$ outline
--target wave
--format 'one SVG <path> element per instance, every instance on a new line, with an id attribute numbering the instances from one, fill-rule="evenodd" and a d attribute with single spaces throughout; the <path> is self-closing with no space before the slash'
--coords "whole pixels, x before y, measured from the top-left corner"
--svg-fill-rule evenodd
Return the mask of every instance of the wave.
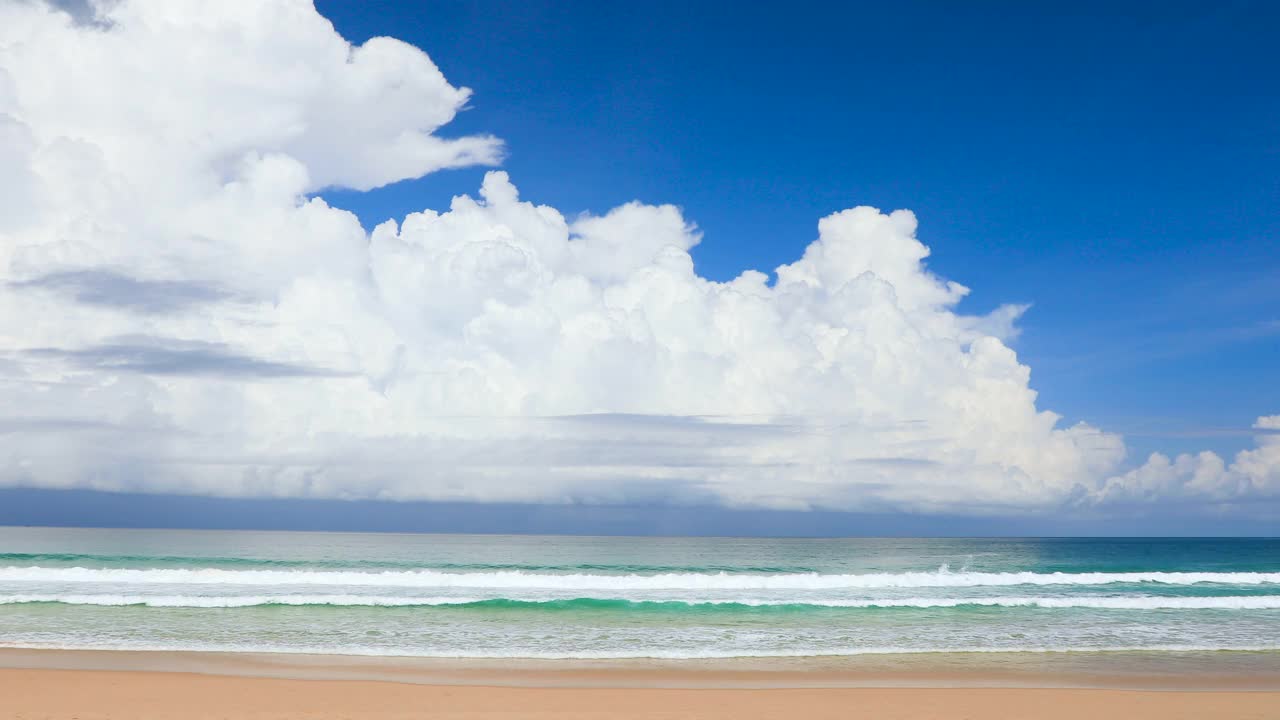
<path id="1" fill-rule="evenodd" d="M 329 586 L 439 588 L 536 589 L 564 591 L 793 590 L 948 587 L 1140 584 L 1148 583 L 1172 585 L 1217 584 L 1245 585 L 1280 584 L 1280 572 L 1121 572 L 1065 573 L 948 571 L 852 574 L 787 573 L 781 574 L 678 573 L 612 575 L 572 573 L 555 574 L 510 570 L 487 572 L 449 572 L 429 570 L 367 572 L 332 570 L 265 570 L 49 567 L 0 567 L 0 583 L 98 583 L 200 585 L 215 584 L 245 586 Z"/>
<path id="2" fill-rule="evenodd" d="M 496 598 L 414 597 L 347 595 L 183 596 L 38 594 L 0 595 L 0 605 L 29 604 L 47 604 L 173 608 L 237 608 L 278 606 L 369 607 L 427 607 L 499 609 L 596 610 L 673 610 L 696 609 L 727 610 L 892 609 L 915 609 L 989 607 L 1015 607 L 1057 609 L 1161 610 L 1280 610 L 1280 596 L 1162 597 L 1154 596 L 1076 597 L 917 598 L 861 600 L 816 600 L 797 602 L 747 598 L 726 601 L 636 600 L 581 598 L 517 599 Z"/>
<path id="3" fill-rule="evenodd" d="M 1215 645 L 1169 644 L 1081 647 L 1077 646 L 945 647 L 926 648 L 905 646 L 839 648 L 820 650 L 742 650 L 688 649 L 660 650 L 647 648 L 625 651 L 582 651 L 544 652 L 515 649 L 505 652 L 472 651 L 468 652 L 423 649 L 346 646 L 309 646 L 125 643 L 36 643 L 0 641 L 0 648 L 29 649 L 143 651 L 148 652 L 215 652 L 264 654 L 453 659 L 530 660 L 703 660 L 769 658 L 834 658 L 870 655 L 1069 654 L 1157 653 L 1162 654 L 1227 653 L 1274 653 L 1280 650 L 1280 644 L 1260 645 Z"/>

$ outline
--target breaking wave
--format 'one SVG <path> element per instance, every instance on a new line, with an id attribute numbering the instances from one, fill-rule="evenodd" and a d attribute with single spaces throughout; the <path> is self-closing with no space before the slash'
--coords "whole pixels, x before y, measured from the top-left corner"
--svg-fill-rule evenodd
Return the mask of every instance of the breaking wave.
<path id="1" fill-rule="evenodd" d="M 437 588 L 537 589 L 569 591 L 587 590 L 658 591 L 701 590 L 803 590 L 960 587 L 1138 584 L 1145 583 L 1172 585 L 1219 584 L 1244 585 L 1280 584 L 1280 572 L 1095 572 L 1089 573 L 979 572 L 939 570 L 926 572 L 847 574 L 790 573 L 767 574 L 729 573 L 591 574 L 512 571 L 480 572 L 452 572 L 425 570 L 371 572 L 330 570 L 233 570 L 212 568 L 194 569 L 136 569 L 33 566 L 0 568 L 0 582 L 233 585 L 240 586 L 327 586 Z"/>

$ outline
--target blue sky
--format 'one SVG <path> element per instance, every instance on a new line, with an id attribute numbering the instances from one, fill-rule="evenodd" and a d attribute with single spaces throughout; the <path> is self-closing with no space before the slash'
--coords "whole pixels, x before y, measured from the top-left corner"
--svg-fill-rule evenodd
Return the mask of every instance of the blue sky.
<path id="1" fill-rule="evenodd" d="M 663 2 L 642 6 L 585 2 L 321 2 L 316 5 L 350 41 L 390 34 L 426 49 L 451 81 L 476 91 L 470 107 L 451 127 L 453 132 L 491 132 L 508 141 L 507 168 L 527 198 L 571 212 L 602 210 L 630 200 L 677 203 L 705 234 L 693 254 L 702 275 L 719 279 L 792 261 L 816 235 L 816 218 L 855 204 L 915 210 L 936 272 L 974 288 L 966 306 L 981 312 L 1008 301 L 1033 303 L 1015 345 L 1046 408 L 1126 434 L 1135 453 L 1210 448 L 1227 453 L 1248 445 L 1248 424 L 1280 403 L 1280 98 L 1274 42 L 1280 8 L 1266 2 L 982 3 L 964 6 L 944 2 L 739 4 Z M 477 187 L 482 168 L 438 173 L 366 194 L 338 194 L 370 226 Z"/>
<path id="2" fill-rule="evenodd" d="M 726 533 L 1020 534 L 1125 533 L 1268 533 L 1280 508 L 1280 63 L 1280 6 L 1268 2 L 693 3 L 315 1 L 265 0 L 252 12 L 201 4 L 173 14 L 127 0 L 115 3 L 35 2 L 1 8 L 0 99 L 0 201 L 0 385 L 0 523 L 256 525 L 390 529 L 512 530 Z M 948 280 L 972 290 L 959 303 Z M 916 239 L 933 250 L 921 266 Z"/>

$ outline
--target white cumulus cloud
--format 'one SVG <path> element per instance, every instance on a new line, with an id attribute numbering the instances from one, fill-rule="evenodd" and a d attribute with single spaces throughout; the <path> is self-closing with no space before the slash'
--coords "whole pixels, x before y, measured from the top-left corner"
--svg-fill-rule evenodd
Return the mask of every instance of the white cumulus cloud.
<path id="1" fill-rule="evenodd" d="M 1211 453 L 1126 467 L 1122 438 L 1083 424 L 1063 428 L 1057 415 L 1037 407 L 1029 371 L 1007 344 L 1025 307 L 1013 304 L 981 316 L 959 310 L 968 288 L 930 273 L 913 213 L 857 207 L 820 219 L 813 242 L 794 263 L 718 283 L 699 276 L 689 253 L 702 237 L 677 206 L 630 203 L 598 215 L 570 218 L 522 198 L 505 172 L 489 172 L 477 195 L 460 195 L 446 211 L 425 210 L 366 232 L 354 215 L 313 196 L 332 186 L 365 190 L 448 167 L 496 163 L 503 147 L 494 137 L 444 138 L 436 134 L 468 102 L 469 91 L 451 86 L 423 51 L 384 37 L 353 48 L 305 1 L 124 0 L 96 5 L 92 23 L 39 2 L 0 4 L 0 346 L 0 484 L 219 495 L 504 501 L 717 503 L 732 506 L 989 513 L 1177 497 L 1232 502 L 1280 494 L 1278 418 L 1261 418 L 1259 445 L 1228 464 Z"/>

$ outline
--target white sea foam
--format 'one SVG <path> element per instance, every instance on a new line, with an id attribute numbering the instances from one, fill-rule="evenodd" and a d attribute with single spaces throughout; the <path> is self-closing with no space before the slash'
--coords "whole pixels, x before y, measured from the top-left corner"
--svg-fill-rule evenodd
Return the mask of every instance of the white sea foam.
<path id="1" fill-rule="evenodd" d="M 771 574 L 675 573 L 644 575 L 560 574 L 513 571 L 485 572 L 447 572 L 432 570 L 371 572 L 320 570 L 132 569 L 37 567 L 0 567 L 0 583 L 82 583 L 268 586 L 326 586 L 439 588 L 540 589 L 564 591 L 595 590 L 675 591 L 680 590 L 808 590 L 878 588 L 1011 586 L 1022 585 L 1104 585 L 1118 583 L 1150 583 L 1181 585 L 1209 583 L 1239 585 L 1280 584 L 1280 572 L 1188 572 L 1064 573 L 947 571 L 852 574 Z"/>
<path id="2" fill-rule="evenodd" d="M 818 599 L 795 602 L 775 599 L 745 598 L 708 602 L 693 602 L 681 600 L 645 600 L 640 604 L 662 603 L 698 607 L 730 605 L 760 607 L 780 606 L 842 608 L 950 608 L 971 606 L 1135 610 L 1181 609 L 1186 610 L 1280 610 L 1280 596 L 1161 597 L 1157 596 L 1116 596 L 1112 597 L 1007 597 L 868 599 Z M 417 606 L 460 606 L 492 601 L 496 598 L 424 597 L 346 595 L 165 596 L 159 595 L 67 594 L 20 594 L 0 596 L 0 605 L 39 603 L 58 603 L 72 605 L 171 607 L 180 608 L 236 608 L 266 606 L 412 607 Z M 518 601 L 532 606 L 576 600 L 578 598 L 544 598 Z"/>
<path id="3" fill-rule="evenodd" d="M 694 660 L 768 658 L 828 658 L 870 655 L 1000 654 L 1159 653 L 1280 652 L 1280 644 L 1244 645 L 1160 644 L 1085 647 L 1075 646 L 1039 646 L 927 648 L 904 646 L 832 648 L 819 650 L 713 649 L 659 649 L 647 648 L 625 651 L 597 651 L 593 650 L 550 652 L 515 649 L 506 652 L 466 651 L 350 646 L 288 646 L 257 644 L 228 644 L 124 642 L 90 643 L 0 642 L 0 648 L 29 649 L 145 651 L 170 652 L 223 652 L 262 654 L 459 659 L 532 660 Z"/>

